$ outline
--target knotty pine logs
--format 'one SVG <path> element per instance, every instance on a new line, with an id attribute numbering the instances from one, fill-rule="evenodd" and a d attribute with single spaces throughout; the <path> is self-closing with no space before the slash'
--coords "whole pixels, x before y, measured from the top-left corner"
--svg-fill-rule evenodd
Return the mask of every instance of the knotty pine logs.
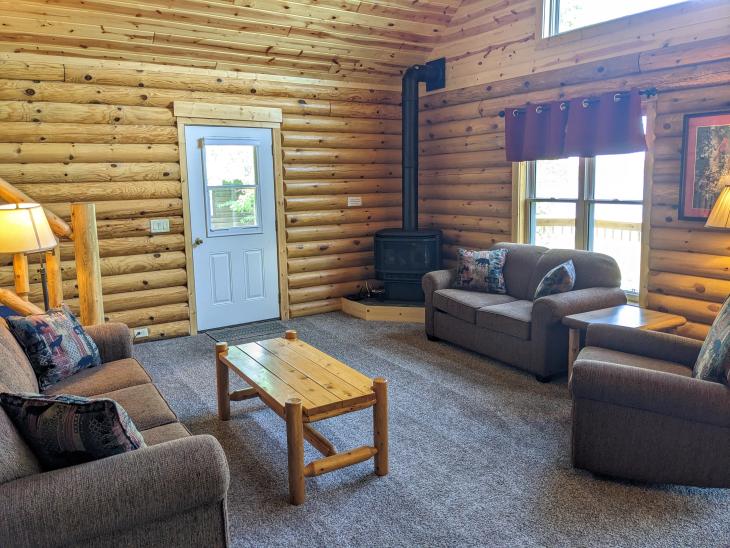
<path id="1" fill-rule="evenodd" d="M 698 86 L 691 89 L 660 93 L 657 100 L 656 140 L 657 158 L 654 167 L 654 183 L 650 200 L 652 204 L 649 260 L 648 303 L 651 308 L 683 315 L 690 321 L 679 331 L 681 335 L 701 338 L 705 336 L 722 303 L 730 294 L 730 241 L 726 232 L 704 228 L 703 222 L 683 220 L 679 218 L 679 181 L 681 177 L 681 139 L 684 114 L 716 111 L 728 106 L 730 83 L 720 86 Z"/>
<path id="2" fill-rule="evenodd" d="M 420 126 L 422 159 L 420 181 L 421 225 L 444 230 L 444 255 L 447 266 L 455 258 L 458 247 L 486 247 L 494 241 L 510 240 L 512 207 L 512 169 L 498 161 L 504 157 L 503 142 L 504 122 L 496 113 L 507 106 L 589 94 L 636 85 L 642 87 L 657 85 L 660 89 L 657 101 L 655 156 L 652 195 L 645 200 L 651 205 L 648 303 L 650 307 L 687 316 L 689 323 L 679 331 L 686 336 L 703 337 L 722 302 L 730 292 L 730 240 L 725 232 L 705 229 L 702 222 L 679 220 L 679 182 L 681 174 L 681 143 L 684 113 L 720 111 L 730 105 L 730 63 L 727 59 L 675 68 L 666 67 L 622 80 L 613 77 L 611 70 L 620 68 L 621 62 L 603 62 L 585 67 L 585 74 L 601 66 L 610 68 L 602 75 L 582 76 L 573 69 L 493 83 L 476 88 L 449 91 L 425 97 L 422 103 L 425 107 Z"/>
<path id="3" fill-rule="evenodd" d="M 58 71 L 41 62 L 20 64 L 0 59 L 0 91 L 0 175 L 63 219 L 69 219 L 71 202 L 92 202 L 96 204 L 102 291 L 106 319 L 123 321 L 134 327 L 148 326 L 155 336 L 178 334 L 190 327 L 186 291 L 181 179 L 176 121 L 171 108 L 174 100 L 281 108 L 283 112 L 282 133 L 287 249 L 293 295 L 292 316 L 339 309 L 339 296 L 359 290 L 372 275 L 372 236 L 378 229 L 400 225 L 400 93 L 394 90 L 336 85 L 289 86 L 274 80 L 253 81 L 231 75 L 195 74 L 182 79 L 151 65 L 136 71 L 98 62 L 88 67 L 72 63 Z M 78 308 L 73 245 L 65 240 L 60 248 L 63 285 L 68 303 Z M 170 220 L 170 234 L 150 234 L 150 217 Z M 40 295 L 37 264 L 30 261 L 31 297 Z M 12 285 L 7 258 L 0 257 L 0 286 Z"/>

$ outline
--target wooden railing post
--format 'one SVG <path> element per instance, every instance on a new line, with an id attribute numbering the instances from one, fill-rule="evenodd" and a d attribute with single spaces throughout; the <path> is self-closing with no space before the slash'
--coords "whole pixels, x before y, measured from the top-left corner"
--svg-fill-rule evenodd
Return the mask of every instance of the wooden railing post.
<path id="1" fill-rule="evenodd" d="M 15 291 L 18 296 L 25 301 L 29 300 L 30 285 L 29 284 L 29 269 L 27 256 L 23 253 L 16 253 L 13 257 L 13 267 L 14 273 Z"/>
<path id="2" fill-rule="evenodd" d="M 72 228 L 74 235 L 74 244 L 77 282 L 79 294 L 80 316 L 82 325 L 89 325 L 100 324 L 104 322 L 104 314 L 98 239 L 95 211 L 95 205 L 91 203 L 73 203 L 71 207 L 71 214 Z"/>
<path id="3" fill-rule="evenodd" d="M 63 300 L 62 271 L 61 269 L 60 244 L 52 250 L 45 253 L 45 257 L 47 276 L 47 281 L 49 305 L 52 308 L 57 308 L 62 304 Z"/>

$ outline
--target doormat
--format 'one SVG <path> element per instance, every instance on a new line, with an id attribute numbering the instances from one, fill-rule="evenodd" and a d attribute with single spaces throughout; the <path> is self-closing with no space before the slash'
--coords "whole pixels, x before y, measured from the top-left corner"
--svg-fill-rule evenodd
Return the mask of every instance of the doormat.
<path id="1" fill-rule="evenodd" d="M 277 337 L 282 336 L 287 328 L 283 322 L 279 320 L 271 320 L 210 330 L 205 333 L 218 342 L 227 342 L 230 344 L 234 344 Z"/>

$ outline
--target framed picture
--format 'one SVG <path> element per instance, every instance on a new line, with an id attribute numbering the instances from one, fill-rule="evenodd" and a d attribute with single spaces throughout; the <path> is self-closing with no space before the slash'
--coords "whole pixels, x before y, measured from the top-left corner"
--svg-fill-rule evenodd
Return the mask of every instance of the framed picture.
<path id="1" fill-rule="evenodd" d="M 679 218 L 683 220 L 706 220 L 715 201 L 721 190 L 719 180 L 724 175 L 730 175 L 730 111 L 685 115 L 684 120 L 682 159 L 682 169 L 680 185 L 680 201 Z"/>

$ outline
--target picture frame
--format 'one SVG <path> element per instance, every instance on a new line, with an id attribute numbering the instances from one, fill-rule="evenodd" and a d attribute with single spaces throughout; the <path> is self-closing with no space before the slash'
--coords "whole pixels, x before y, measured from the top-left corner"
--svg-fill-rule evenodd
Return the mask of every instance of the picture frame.
<path id="1" fill-rule="evenodd" d="M 687 114 L 684 116 L 680 188 L 679 220 L 704 221 L 708 218 L 713 204 L 722 189 L 719 182 L 722 175 L 730 175 L 730 111 Z"/>

